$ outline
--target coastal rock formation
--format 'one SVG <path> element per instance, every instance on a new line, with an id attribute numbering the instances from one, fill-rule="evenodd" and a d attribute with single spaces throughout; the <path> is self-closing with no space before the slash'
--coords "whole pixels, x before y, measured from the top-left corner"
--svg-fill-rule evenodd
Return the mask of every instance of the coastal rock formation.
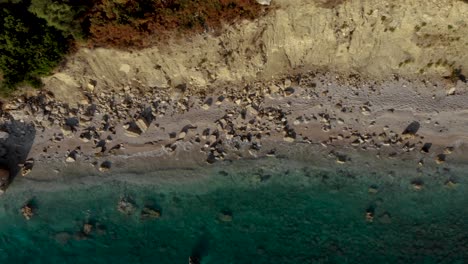
<path id="1" fill-rule="evenodd" d="M 0 139 L 0 192 L 3 193 L 14 178 L 21 172 L 24 176 L 30 172 L 34 163 L 34 159 L 27 159 L 35 138 L 36 130 L 33 124 L 11 120 L 5 120 L 3 116 L 0 120 L 0 131 L 3 131 L 4 137 Z M 19 106 L 25 104 L 16 103 L 15 108 L 17 111 L 26 114 L 27 111 L 20 110 Z M 6 112 L 7 116 L 10 112 Z"/>

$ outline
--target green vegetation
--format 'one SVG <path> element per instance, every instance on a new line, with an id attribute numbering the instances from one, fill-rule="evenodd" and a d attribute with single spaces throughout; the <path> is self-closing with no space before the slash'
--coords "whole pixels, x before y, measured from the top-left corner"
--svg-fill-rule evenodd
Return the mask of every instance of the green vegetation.
<path id="1" fill-rule="evenodd" d="M 25 82 L 35 87 L 40 85 L 40 76 L 47 74 L 60 62 L 63 56 L 67 51 L 67 39 L 63 36 L 61 32 L 52 27 L 48 26 L 45 21 L 36 17 L 18 4 L 2 4 L 0 10 L 0 70 L 2 73 L 2 81 L 0 85 L 0 92 L 5 95 L 12 91 L 17 84 Z"/>
<path id="2" fill-rule="evenodd" d="M 130 49 L 147 47 L 175 32 L 188 33 L 210 31 L 220 27 L 221 22 L 231 22 L 241 18 L 251 19 L 259 15 L 262 7 L 253 0 L 0 0 L 0 94 L 6 95 L 12 91 L 18 84 L 25 83 L 36 87 L 41 85 L 40 77 L 49 74 L 60 63 L 63 58 L 74 46 L 103 47 L 112 47 L 122 49 Z"/>
<path id="3" fill-rule="evenodd" d="M 89 4 L 87 6 L 84 1 L 71 1 L 65 0 L 66 1 L 49 0 L 31 0 L 31 4 L 28 9 L 30 12 L 47 21 L 47 24 L 61 31 L 66 35 L 71 35 L 76 39 L 80 39 L 84 37 L 83 28 L 80 21 L 88 8 Z"/>

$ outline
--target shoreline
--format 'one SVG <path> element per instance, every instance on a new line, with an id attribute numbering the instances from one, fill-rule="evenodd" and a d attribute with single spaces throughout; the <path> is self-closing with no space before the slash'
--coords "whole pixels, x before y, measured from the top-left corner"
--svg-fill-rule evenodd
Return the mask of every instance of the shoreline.
<path id="1" fill-rule="evenodd" d="M 151 93 L 139 91 L 138 87 L 98 93 L 84 92 L 89 100 L 75 108 L 55 100 L 45 90 L 34 96 L 20 98 L 4 107 L 3 123 L 12 117 L 22 124 L 32 123 L 35 130 L 31 150 L 27 158 L 31 163 L 24 166 L 18 177 L 34 178 L 37 173 L 31 173 L 42 164 L 49 168 L 42 173 L 56 175 L 65 167 L 77 162 L 87 164 L 98 173 L 113 173 L 115 168 L 129 167 L 125 160 L 148 159 L 150 163 L 159 163 L 161 168 L 194 167 L 226 160 L 248 159 L 280 155 L 294 157 L 294 150 L 299 143 L 320 154 L 318 158 L 330 163 L 352 163 L 347 155 L 355 151 L 383 160 L 404 157 L 414 163 L 414 169 L 444 167 L 449 163 L 463 164 L 467 159 L 463 157 L 467 150 L 468 134 L 468 123 L 460 122 L 468 113 L 468 86 L 458 82 L 457 88 L 450 92 L 440 89 L 444 81 L 425 82 L 400 79 L 378 84 L 370 81 L 356 82 L 355 78 L 345 78 L 330 74 L 311 73 L 281 78 L 267 83 L 258 82 L 211 91 L 209 96 L 192 91 L 189 87 L 155 90 Z M 55 167 L 45 164 L 56 163 Z"/>

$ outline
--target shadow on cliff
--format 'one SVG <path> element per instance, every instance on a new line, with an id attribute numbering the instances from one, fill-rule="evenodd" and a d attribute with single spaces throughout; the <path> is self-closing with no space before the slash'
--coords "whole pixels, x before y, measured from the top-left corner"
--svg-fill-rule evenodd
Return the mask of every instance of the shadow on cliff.
<path id="1" fill-rule="evenodd" d="M 0 124 L 0 134 L 1 132 L 0 141 L 0 193 L 3 193 L 7 189 L 9 185 L 19 173 L 22 167 L 25 163 L 32 146 L 36 134 L 36 130 L 32 124 L 28 124 L 16 121 L 13 121 Z M 28 163 L 28 167 L 32 167 L 32 163 Z"/>

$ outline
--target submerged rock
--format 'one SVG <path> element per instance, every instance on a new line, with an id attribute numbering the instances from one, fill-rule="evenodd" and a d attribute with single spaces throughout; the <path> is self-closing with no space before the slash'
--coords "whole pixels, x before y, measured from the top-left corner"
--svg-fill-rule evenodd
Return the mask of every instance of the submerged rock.
<path id="1" fill-rule="evenodd" d="M 4 192 L 4 191 L 8 185 L 10 180 L 10 171 L 6 168 L 1 168 L 0 166 L 0 194 Z"/>
<path id="2" fill-rule="evenodd" d="M 28 204 L 24 205 L 21 209 L 21 212 L 23 216 L 26 220 L 30 220 L 33 216 L 34 215 L 33 208 L 30 204 Z"/>
<path id="3" fill-rule="evenodd" d="M 141 218 L 144 219 L 156 219 L 161 217 L 161 211 L 157 209 L 154 209 L 149 207 L 145 207 L 141 212 Z"/>
<path id="4" fill-rule="evenodd" d="M 118 211 L 124 214 L 128 215 L 132 214 L 135 209 L 135 206 L 133 202 L 130 198 L 123 198 L 118 202 L 117 209 Z"/>
<path id="5" fill-rule="evenodd" d="M 54 238 L 56 242 L 62 245 L 64 245 L 68 243 L 71 240 L 72 236 L 70 233 L 66 232 L 60 232 L 56 234 L 55 234 Z"/>
<path id="6" fill-rule="evenodd" d="M 93 229 L 93 225 L 89 224 L 90 223 L 86 223 L 83 225 L 83 229 L 82 231 L 86 236 L 90 235 Z"/>
<path id="7" fill-rule="evenodd" d="M 223 211 L 219 213 L 218 218 L 220 221 L 225 222 L 231 222 L 233 218 L 232 212 L 228 211 Z"/>

